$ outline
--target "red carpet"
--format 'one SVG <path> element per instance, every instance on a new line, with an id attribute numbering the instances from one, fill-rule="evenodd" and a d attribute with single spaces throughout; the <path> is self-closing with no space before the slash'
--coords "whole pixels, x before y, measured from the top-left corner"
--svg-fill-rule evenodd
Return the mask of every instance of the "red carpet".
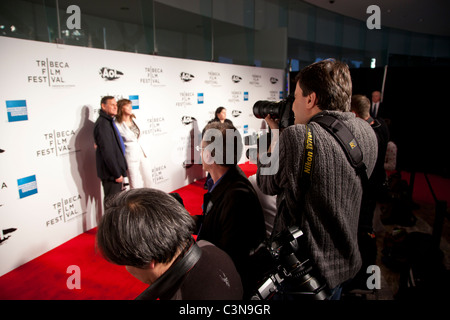
<path id="1" fill-rule="evenodd" d="M 96 229 L 92 229 L 10 272 L 0 278 L 0 300 L 20 300 L 24 299 L 35 300 L 125 300 L 133 299 L 147 287 L 127 272 L 123 266 L 119 266 L 109 263 L 102 258 L 95 248 L 95 237 Z M 174 191 L 180 194 L 188 211 L 193 215 L 201 214 L 201 205 L 205 191 L 203 187 L 205 179 L 202 179 L 187 186 Z M 423 174 L 417 174 L 415 179 L 414 200 L 423 202 L 434 203 Z M 445 200 L 450 204 L 450 180 L 430 175 L 429 178 L 438 199 Z M 73 272 L 67 273 L 67 268 L 72 265 L 80 267 L 80 289 L 67 289 L 67 281 Z M 257 167 L 249 163 L 240 166 L 247 176 L 254 174 Z M 409 182 L 409 174 L 402 177 Z"/>
<path id="2" fill-rule="evenodd" d="M 80 235 L 10 272 L 0 277 L 0 300 L 124 300 L 133 299 L 141 293 L 147 286 L 129 274 L 123 266 L 118 266 L 105 261 L 95 248 L 95 240 L 96 228 L 95 228 Z M 205 178 L 182 188 L 173 191 L 180 194 L 188 211 L 193 215 L 202 214 L 201 205 L 203 201 L 203 194 L 207 191 L 203 189 Z M 80 267 L 80 289 L 68 289 L 66 281 L 74 274 L 72 270 L 67 274 L 67 268 L 72 265 Z M 249 164 L 244 164 L 240 166 L 248 176 L 256 173 L 256 166 Z M 74 282 L 69 280 L 69 284 Z"/>

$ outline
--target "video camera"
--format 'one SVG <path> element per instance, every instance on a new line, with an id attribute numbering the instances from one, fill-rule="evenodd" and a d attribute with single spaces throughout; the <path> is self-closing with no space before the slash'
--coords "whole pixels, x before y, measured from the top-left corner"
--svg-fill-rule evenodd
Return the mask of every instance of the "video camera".
<path id="1" fill-rule="evenodd" d="M 274 268 L 266 274 L 262 281 L 260 281 L 258 287 L 250 300 L 269 300 L 278 292 L 282 294 L 301 295 L 312 300 L 326 300 L 329 296 L 328 287 L 320 282 L 313 274 L 313 266 L 309 258 L 300 257 L 301 252 L 298 240 L 304 233 L 296 226 L 292 226 L 283 232 L 279 233 L 274 239 L 272 243 L 263 243 L 257 248 L 253 254 L 262 255 L 268 253 L 273 260 L 273 264 Z M 284 290 L 281 283 L 289 279 L 292 286 L 288 292 Z"/>
<path id="2" fill-rule="evenodd" d="M 294 124 L 294 114 L 292 110 L 292 105 L 295 99 L 293 95 L 289 95 L 287 98 L 282 100 L 278 102 L 269 101 L 265 101 L 261 100 L 256 102 L 253 107 L 253 113 L 256 118 L 262 119 L 266 118 L 267 115 L 271 115 L 272 119 L 279 119 L 279 124 L 280 130 Z"/>

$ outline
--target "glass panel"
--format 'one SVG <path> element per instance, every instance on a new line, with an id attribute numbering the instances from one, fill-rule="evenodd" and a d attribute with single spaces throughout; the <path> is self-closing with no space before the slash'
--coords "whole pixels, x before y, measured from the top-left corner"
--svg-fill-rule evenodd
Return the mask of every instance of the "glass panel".
<path id="1" fill-rule="evenodd" d="M 4 0 L 0 1 L 0 35 L 2 36 L 47 42 L 52 41 L 50 28 L 48 28 L 47 15 L 46 8 L 43 1 Z"/>
<path id="2" fill-rule="evenodd" d="M 137 0 L 120 1 L 98 0 L 94 1 L 84 0 L 2 0 L 0 4 L 0 35 L 40 41 L 65 43 L 64 44 L 107 49 L 143 53 L 153 53 L 153 1 Z"/>
<path id="3" fill-rule="evenodd" d="M 143 22 L 143 14 L 140 0 L 117 1 L 99 0 L 94 1 L 84 0 L 57 0 L 59 9 L 61 36 L 62 41 L 66 44 L 131 52 L 142 53 L 147 53 L 146 34 Z M 81 29 L 78 30 L 71 27 L 71 19 L 74 13 L 71 12 L 67 13 L 67 8 L 72 5 L 76 5 L 80 8 L 81 16 Z"/>
<path id="4" fill-rule="evenodd" d="M 222 61 L 240 65 L 259 65 L 258 61 L 255 61 L 254 16 L 254 1 L 248 0 L 231 0 L 227 1 L 213 0 L 213 14 L 214 20 L 213 24 L 214 44 L 214 61 Z"/>
<path id="5" fill-rule="evenodd" d="M 300 68 L 324 57 L 333 57 L 347 62 L 354 67 L 369 67 L 371 58 L 376 58 L 377 65 L 385 65 L 390 55 L 411 55 L 448 58 L 449 52 L 449 38 L 418 34 L 386 28 L 369 32 L 365 22 L 336 14 L 316 7 L 302 1 L 285 0 L 118 0 L 0 0 L 0 36 L 89 47 L 209 61 L 278 68 L 286 68 L 286 61 L 298 60 Z M 79 8 L 79 12 L 67 9 L 73 5 Z"/>
<path id="6" fill-rule="evenodd" d="M 201 14 L 183 10 L 155 1 L 154 3 L 156 38 L 156 46 L 155 50 L 158 55 L 191 59 L 204 60 L 212 60 L 212 44 L 211 21 L 210 15 L 211 9 L 211 1 L 201 1 L 201 10 L 207 14 Z"/>

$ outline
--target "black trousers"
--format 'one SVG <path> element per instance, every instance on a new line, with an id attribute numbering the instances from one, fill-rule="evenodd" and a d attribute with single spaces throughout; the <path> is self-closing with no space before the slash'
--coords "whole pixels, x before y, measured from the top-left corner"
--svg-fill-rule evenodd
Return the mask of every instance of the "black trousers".
<path id="1" fill-rule="evenodd" d="M 114 181 L 106 180 L 102 180 L 102 182 L 104 193 L 104 204 L 105 204 L 109 197 L 110 197 L 122 191 L 122 183 L 118 183 Z"/>

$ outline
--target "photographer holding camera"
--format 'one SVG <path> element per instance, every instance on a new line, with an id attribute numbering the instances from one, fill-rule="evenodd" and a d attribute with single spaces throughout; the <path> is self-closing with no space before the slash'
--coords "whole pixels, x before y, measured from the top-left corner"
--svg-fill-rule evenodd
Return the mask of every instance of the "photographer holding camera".
<path id="1" fill-rule="evenodd" d="M 377 142 L 375 134 L 368 123 L 349 112 L 352 92 L 351 76 L 347 65 L 341 62 L 332 60 L 325 60 L 310 65 L 301 70 L 296 79 L 295 99 L 292 103 L 292 110 L 295 116 L 295 122 L 284 128 L 278 139 L 274 139 L 269 150 L 272 167 L 274 162 L 278 162 L 277 170 L 268 175 L 261 170 L 269 165 L 258 162 L 257 183 L 264 193 L 277 196 L 278 220 L 277 227 L 279 232 L 295 225 L 303 232 L 302 239 L 301 253 L 309 257 L 320 277 L 331 291 L 331 299 L 339 299 L 343 283 L 355 276 L 361 266 L 361 258 L 358 248 L 357 234 L 358 222 L 363 190 L 363 182 L 348 159 L 347 155 L 337 140 L 314 119 L 323 116 L 331 116 L 349 129 L 354 138 L 352 142 L 360 148 L 368 177 L 373 170 L 377 155 Z M 283 123 L 283 118 L 267 112 L 266 120 L 272 131 L 280 129 L 279 123 Z M 301 178 L 305 167 L 306 161 L 311 168 L 307 187 Z M 307 142 L 314 146 L 309 157 L 305 157 Z M 289 286 L 289 281 L 285 281 L 286 285 L 295 292 L 295 281 Z M 309 135 L 310 129 L 315 135 Z"/>

